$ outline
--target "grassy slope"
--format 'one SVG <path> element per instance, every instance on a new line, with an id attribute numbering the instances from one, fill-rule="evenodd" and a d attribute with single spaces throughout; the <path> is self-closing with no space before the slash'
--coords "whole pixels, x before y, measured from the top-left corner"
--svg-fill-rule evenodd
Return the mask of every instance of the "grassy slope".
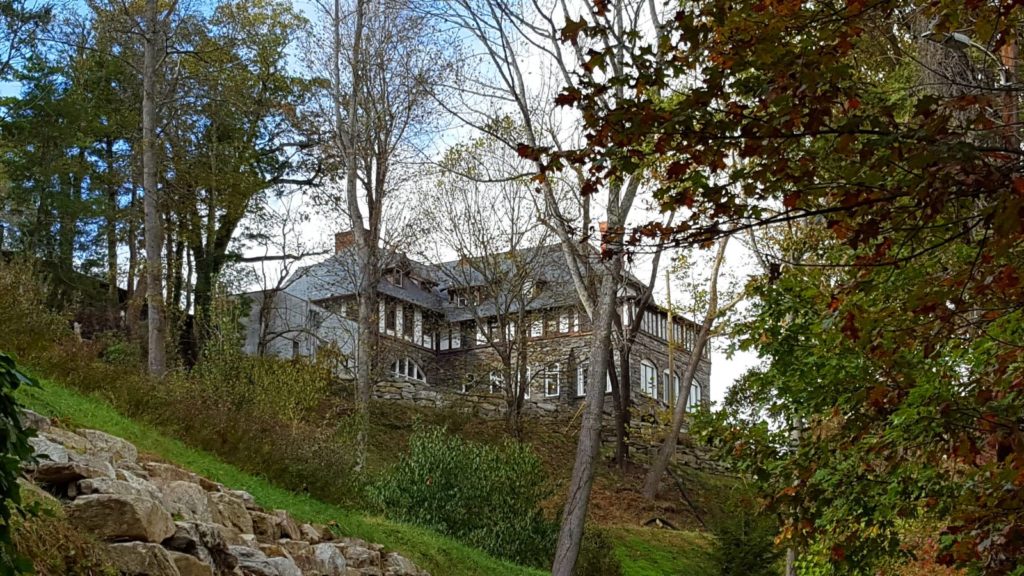
<path id="1" fill-rule="evenodd" d="M 609 537 L 617 543 L 615 553 L 622 565 L 624 574 L 631 576 L 696 576 L 716 574 L 717 570 L 709 557 L 709 543 L 706 536 L 693 532 L 661 530 L 627 527 L 607 528 Z"/>
<path id="2" fill-rule="evenodd" d="M 485 575 L 510 576 L 540 575 L 544 573 L 497 560 L 480 551 L 424 529 L 395 523 L 376 517 L 367 517 L 276 487 L 266 480 L 246 473 L 221 461 L 211 454 L 190 448 L 178 441 L 165 437 L 152 428 L 125 418 L 108 404 L 98 399 L 44 381 L 41 389 L 22 389 L 19 393 L 20 400 L 33 410 L 58 419 L 69 426 L 99 429 L 132 441 L 142 452 L 151 454 L 234 488 L 248 490 L 264 507 L 287 509 L 299 520 L 323 523 L 336 522 L 342 533 L 380 543 L 409 557 L 422 567 L 439 576 Z"/>

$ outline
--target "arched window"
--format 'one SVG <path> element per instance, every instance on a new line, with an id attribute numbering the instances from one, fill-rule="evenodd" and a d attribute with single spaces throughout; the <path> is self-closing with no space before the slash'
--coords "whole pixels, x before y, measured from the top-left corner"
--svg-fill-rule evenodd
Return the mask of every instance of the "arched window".
<path id="1" fill-rule="evenodd" d="M 642 393 L 657 399 L 658 385 L 658 372 L 657 367 L 650 361 L 645 359 L 641 361 L 640 372 L 640 385 Z"/>
<path id="2" fill-rule="evenodd" d="M 406 357 L 396 360 L 391 366 L 391 373 L 402 378 L 413 380 L 421 382 L 426 382 L 425 376 L 419 366 L 411 359 Z"/>

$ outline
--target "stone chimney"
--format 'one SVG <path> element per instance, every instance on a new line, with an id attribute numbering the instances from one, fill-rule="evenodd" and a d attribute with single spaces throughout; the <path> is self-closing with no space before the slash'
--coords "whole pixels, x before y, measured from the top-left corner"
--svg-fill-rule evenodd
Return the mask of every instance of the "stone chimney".
<path id="1" fill-rule="evenodd" d="M 355 241 L 354 232 L 350 230 L 348 231 L 335 233 L 335 254 L 339 253 L 353 245 Z"/>

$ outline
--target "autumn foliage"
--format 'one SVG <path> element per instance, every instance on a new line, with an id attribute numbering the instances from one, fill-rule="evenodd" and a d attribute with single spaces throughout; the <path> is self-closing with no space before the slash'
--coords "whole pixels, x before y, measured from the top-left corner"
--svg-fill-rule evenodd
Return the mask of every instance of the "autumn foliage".
<path id="1" fill-rule="evenodd" d="M 767 360 L 731 394 L 732 412 L 709 424 L 736 463 L 758 480 L 769 506 L 782 517 L 780 544 L 824 544 L 836 569 L 864 572 L 884 558 L 906 558 L 906 522 L 925 517 L 940 526 L 930 561 L 999 575 L 1013 572 L 1024 553 L 1024 195 L 1016 56 L 1022 11 L 1016 2 L 876 0 L 740 0 L 681 3 L 661 24 L 672 41 L 649 45 L 637 34 L 626 68 L 604 68 L 605 55 L 590 47 L 617 24 L 596 1 L 586 17 L 567 24 L 563 39 L 584 51 L 602 79 L 561 94 L 558 103 L 578 109 L 587 125 L 587 146 L 573 151 L 534 150 L 552 171 L 570 164 L 583 169 L 594 189 L 643 167 L 651 173 L 660 205 L 684 215 L 671 230 L 638 227 L 633 239 L 647 235 L 703 245 L 727 232 L 755 231 L 765 270 L 750 287 L 755 302 L 737 337 Z M 781 424 L 801 423 L 800 446 L 791 446 L 788 431 L 765 425 L 762 416 Z"/>

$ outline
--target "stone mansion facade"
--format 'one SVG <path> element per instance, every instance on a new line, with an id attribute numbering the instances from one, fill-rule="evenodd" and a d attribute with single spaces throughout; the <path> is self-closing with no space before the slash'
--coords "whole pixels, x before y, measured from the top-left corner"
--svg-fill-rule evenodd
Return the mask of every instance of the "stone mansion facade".
<path id="1" fill-rule="evenodd" d="M 390 254 L 379 285 L 379 350 L 386 373 L 379 374 L 376 397 L 436 405 L 470 404 L 483 413 L 500 414 L 504 408 L 500 360 L 485 331 L 494 329 L 497 306 L 479 300 L 473 276 L 452 274 L 459 261 L 428 265 L 399 254 Z M 246 324 L 245 352 L 286 357 L 312 356 L 325 345 L 333 345 L 349 358 L 354 358 L 357 340 L 354 257 L 350 233 L 337 234 L 335 254 L 320 262 L 297 270 L 279 290 L 245 293 L 251 304 Z M 506 325 L 508 331 L 525 330 L 527 377 L 524 411 L 546 413 L 575 413 L 587 388 L 587 354 L 592 326 L 579 301 L 562 252 L 556 245 L 529 249 L 540 251 L 528 285 L 532 293 L 524 317 L 529 318 L 524 326 Z M 670 327 L 667 310 L 652 304 L 638 311 L 637 297 L 643 285 L 631 275 L 619 293 L 623 319 L 644 315 L 630 358 L 632 395 L 639 404 L 662 406 L 674 404 L 698 327 L 692 321 L 675 316 Z M 689 396 L 689 404 L 707 403 L 709 395 L 710 357 L 705 354 Z M 674 374 L 669 373 L 669 330 L 672 334 Z M 610 394 L 610 381 L 601 383 Z"/>

